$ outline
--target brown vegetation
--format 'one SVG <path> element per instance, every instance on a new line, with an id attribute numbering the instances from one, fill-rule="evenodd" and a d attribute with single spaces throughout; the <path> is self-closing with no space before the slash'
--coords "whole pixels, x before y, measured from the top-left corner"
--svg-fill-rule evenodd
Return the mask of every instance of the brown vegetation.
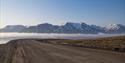
<path id="1" fill-rule="evenodd" d="M 125 50 L 125 36 L 117 36 L 115 37 L 108 37 L 104 38 L 92 39 L 76 40 L 66 40 L 62 42 L 59 42 L 59 44 L 70 45 L 75 46 L 86 47 L 91 48 L 104 49 L 109 50 L 120 51 L 124 52 Z"/>

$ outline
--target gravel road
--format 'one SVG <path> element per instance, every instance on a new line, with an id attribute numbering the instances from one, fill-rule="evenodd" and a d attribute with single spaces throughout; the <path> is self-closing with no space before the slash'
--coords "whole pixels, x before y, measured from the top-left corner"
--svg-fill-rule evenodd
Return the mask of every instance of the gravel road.
<path id="1" fill-rule="evenodd" d="M 15 41 L 10 41 L 10 42 L 4 45 L 0 45 L 0 63 L 125 63 L 125 53 L 115 52 L 111 51 L 99 50 L 86 48 L 76 47 L 60 45 L 56 45 L 52 44 L 39 42 L 34 40 L 13 40 Z"/>

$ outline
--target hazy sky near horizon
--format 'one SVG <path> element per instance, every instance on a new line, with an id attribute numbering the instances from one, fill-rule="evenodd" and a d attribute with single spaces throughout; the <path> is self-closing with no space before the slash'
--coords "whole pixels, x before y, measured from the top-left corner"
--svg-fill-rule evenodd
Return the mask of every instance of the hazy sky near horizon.
<path id="1" fill-rule="evenodd" d="M 106 24 L 114 23 L 121 24 L 125 25 L 125 0 L 0 0 L 0 27 L 2 27 L 6 25 L 17 25 L 21 24 L 26 25 L 34 25 L 42 23 L 49 23 L 54 24 L 61 25 L 67 22 L 84 22 L 88 24 L 102 25 L 102 26 Z"/>

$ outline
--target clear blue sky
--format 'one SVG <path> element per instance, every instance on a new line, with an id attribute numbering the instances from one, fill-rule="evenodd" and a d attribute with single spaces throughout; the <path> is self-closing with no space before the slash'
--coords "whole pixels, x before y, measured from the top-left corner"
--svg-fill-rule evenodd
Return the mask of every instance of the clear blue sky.
<path id="1" fill-rule="evenodd" d="M 0 0 L 0 26 L 2 27 L 6 25 L 24 24 L 25 25 L 35 25 L 41 23 L 48 23 L 57 24 L 61 25 L 67 22 L 84 22 L 88 24 L 93 24 L 100 25 L 104 26 L 103 25 L 112 23 L 123 24 L 125 25 L 125 0 Z"/>

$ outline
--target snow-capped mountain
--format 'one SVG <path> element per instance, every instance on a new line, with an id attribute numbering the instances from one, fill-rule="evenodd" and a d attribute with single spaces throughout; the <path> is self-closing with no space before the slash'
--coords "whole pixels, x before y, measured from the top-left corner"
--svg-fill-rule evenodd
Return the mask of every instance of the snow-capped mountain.
<path id="1" fill-rule="evenodd" d="M 91 34 L 106 33 L 125 33 L 125 26 L 120 24 L 112 24 L 105 26 L 107 27 L 102 27 L 95 25 L 89 25 L 85 23 L 77 23 L 67 22 L 67 23 L 61 26 L 57 25 L 53 25 L 48 23 L 39 24 L 35 26 L 31 26 L 27 27 L 22 25 L 9 25 L 4 28 L 0 29 L 0 32 L 27 32 L 42 33 L 76 33 Z"/>
<path id="2" fill-rule="evenodd" d="M 124 26 L 120 24 L 110 24 L 105 27 L 105 32 L 112 33 L 125 33 L 125 26 Z"/>
<path id="3" fill-rule="evenodd" d="M 123 25 L 117 24 L 110 24 L 105 27 L 107 30 L 117 30 L 121 28 L 122 26 L 123 28 Z"/>

